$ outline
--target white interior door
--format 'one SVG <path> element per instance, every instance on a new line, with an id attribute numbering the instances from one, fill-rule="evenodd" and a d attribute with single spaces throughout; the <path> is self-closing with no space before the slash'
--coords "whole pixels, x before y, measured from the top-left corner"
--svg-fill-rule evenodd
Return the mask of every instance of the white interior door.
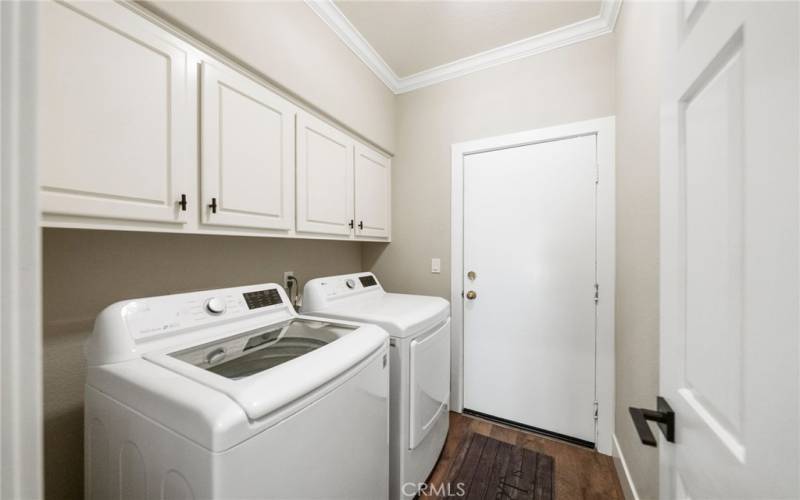
<path id="1" fill-rule="evenodd" d="M 352 235 L 355 226 L 354 219 L 354 141 L 345 134 L 326 123 L 304 112 L 299 112 L 297 120 L 297 232 L 303 232 L 336 235 Z"/>
<path id="2" fill-rule="evenodd" d="M 593 297 L 596 280 L 596 136 L 590 135 L 467 155 L 464 159 L 464 289 L 467 295 L 464 304 L 464 408 L 589 442 L 595 442 L 594 408 L 595 386 L 596 305 Z"/>
<path id="3" fill-rule="evenodd" d="M 798 498 L 798 444 L 798 212 L 798 3 L 685 2 L 668 4 L 665 24 L 667 60 L 662 130 L 661 201 L 661 394 L 675 410 L 676 428 L 675 443 L 660 439 L 661 498 Z"/>
<path id="4" fill-rule="evenodd" d="M 390 234 L 391 170 L 390 160 L 374 151 L 358 144 L 356 148 L 354 177 L 356 236 L 388 238 Z"/>
<path id="5" fill-rule="evenodd" d="M 287 230 L 292 227 L 294 203 L 294 106 L 262 85 L 227 67 L 202 63 L 202 164 L 203 222 L 219 225 L 251 227 L 266 229 Z"/>
<path id="6" fill-rule="evenodd" d="M 184 223 L 193 210 L 179 208 L 180 196 L 192 194 L 196 165 L 193 131 L 194 109 L 191 98 L 195 81 L 188 73 L 188 52 L 182 45 L 159 33 L 142 17 L 113 2 L 84 2 L 77 4 L 42 2 L 39 29 L 39 142 L 45 146 L 40 149 L 42 208 L 44 213 L 146 221 Z"/>

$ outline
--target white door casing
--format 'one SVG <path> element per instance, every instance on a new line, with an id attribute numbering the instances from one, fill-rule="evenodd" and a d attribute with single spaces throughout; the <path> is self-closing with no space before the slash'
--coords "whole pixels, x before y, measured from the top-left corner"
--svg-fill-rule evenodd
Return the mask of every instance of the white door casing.
<path id="1" fill-rule="evenodd" d="M 201 121 L 201 163 L 202 221 L 208 224 L 280 230 L 292 229 L 294 216 L 294 120 L 296 109 L 292 104 L 258 83 L 232 69 L 225 66 L 202 62 Z"/>
<path id="2" fill-rule="evenodd" d="M 181 195 L 190 192 L 195 164 L 192 133 L 193 111 L 189 57 L 185 48 L 159 32 L 151 23 L 112 3 L 90 3 L 72 4 L 44 2 L 41 7 L 39 78 L 40 142 L 46 146 L 40 150 L 42 211 L 48 213 L 164 223 L 185 223 L 191 211 L 178 208 Z"/>
<path id="3" fill-rule="evenodd" d="M 355 142 L 345 134 L 319 119 L 305 112 L 299 112 L 297 118 L 297 232 L 337 235 L 352 235 L 354 227 L 354 152 Z"/>
<path id="4" fill-rule="evenodd" d="M 596 257 L 596 281 L 591 254 L 584 274 L 589 277 L 585 292 L 588 314 L 581 315 L 589 328 L 589 335 L 593 335 L 594 283 L 600 283 L 600 296 L 596 311 L 596 352 L 588 355 L 589 377 L 594 376 L 597 385 L 588 389 L 583 430 L 590 428 L 587 441 L 595 441 L 598 451 L 611 454 L 614 416 L 613 412 L 614 356 L 613 348 L 614 298 L 614 119 L 609 117 L 453 145 L 452 196 L 452 255 L 451 296 L 453 327 L 452 378 L 452 407 L 458 411 L 465 407 L 464 366 L 469 360 L 464 350 L 464 322 L 468 307 L 475 307 L 482 298 L 480 280 L 494 279 L 477 269 L 466 269 L 466 259 L 470 258 L 466 245 L 470 239 L 467 215 L 473 209 L 465 207 L 465 194 L 469 193 L 469 179 L 465 179 L 465 169 L 472 158 L 492 158 L 487 153 L 514 148 L 521 152 L 530 146 L 560 147 L 579 138 L 589 144 L 596 140 L 596 159 L 588 168 L 588 221 L 581 219 L 588 228 L 589 247 L 594 246 L 595 230 L 592 211 L 595 171 L 597 176 Z M 499 229 L 492 230 L 491 221 L 487 221 L 486 230 L 497 234 L 496 241 L 491 242 L 496 260 L 503 260 L 505 253 L 504 248 L 526 230 L 525 223 L 516 221 L 516 213 L 506 221 L 492 215 L 492 207 L 484 203 L 472 214 L 480 216 L 482 207 Z M 492 310 L 512 307 L 515 297 L 530 295 L 527 290 L 514 288 L 525 284 L 506 277 L 498 296 L 502 298 L 492 306 Z M 504 337 L 502 326 L 514 318 L 503 318 L 504 313 L 497 313 L 482 335 Z M 530 380 L 508 380 L 514 387 L 508 391 L 523 394 Z M 489 175 L 476 180 L 475 186 L 495 181 L 502 182 L 502 177 Z M 595 398 L 599 404 L 596 433 L 592 432 L 593 404 Z M 474 303 L 462 298 L 462 291 L 477 290 L 478 296 Z M 478 273 L 473 283 L 465 275 L 472 270 Z M 488 258 L 483 260 L 493 266 L 503 264 L 493 262 Z M 479 233 L 477 240 L 486 241 L 485 235 Z M 516 196 L 511 191 L 497 196 Z M 545 281 L 542 287 L 559 284 Z M 505 201 L 498 198 L 496 204 L 503 205 Z M 477 348 L 491 348 L 490 343 Z M 489 167 L 494 163 L 491 159 L 485 166 Z M 555 174 L 551 180 L 560 181 Z"/>
<path id="5" fill-rule="evenodd" d="M 40 7 L 40 2 L 0 1 L 0 384 L 0 499 L 6 500 L 43 498 L 43 452 L 41 288 L 41 242 L 38 171 L 36 69 Z"/>
<path id="6" fill-rule="evenodd" d="M 355 229 L 358 236 L 389 238 L 390 234 L 391 215 L 391 163 L 389 159 L 364 146 L 357 144 L 355 149 L 354 186 Z"/>
<path id="7" fill-rule="evenodd" d="M 666 65 L 662 107 L 660 392 L 675 412 L 675 444 L 659 436 L 661 498 L 793 498 L 800 497 L 798 447 L 798 312 L 798 258 L 798 52 L 798 4 L 794 2 L 678 2 L 665 5 Z"/>

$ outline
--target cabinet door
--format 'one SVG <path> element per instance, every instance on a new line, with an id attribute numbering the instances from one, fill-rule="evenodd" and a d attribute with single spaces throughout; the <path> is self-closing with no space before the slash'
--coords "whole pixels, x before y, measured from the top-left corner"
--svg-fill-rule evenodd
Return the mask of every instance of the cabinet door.
<path id="1" fill-rule="evenodd" d="M 299 113 L 297 124 L 297 232 L 303 232 L 336 235 L 353 235 L 353 163 L 354 141 L 342 132 L 306 113 Z"/>
<path id="2" fill-rule="evenodd" d="M 42 2 L 39 30 L 40 49 L 39 80 L 39 135 L 41 171 L 42 209 L 46 214 L 168 223 L 184 223 L 191 211 L 188 202 L 184 211 L 180 206 L 181 195 L 191 195 L 195 169 L 193 111 L 190 97 L 197 79 L 189 74 L 189 55 L 186 46 L 118 3 L 85 2 L 78 5 Z"/>
<path id="3" fill-rule="evenodd" d="M 230 68 L 205 62 L 202 66 L 201 137 L 202 164 L 201 179 L 203 207 L 203 222 L 218 225 L 284 230 L 292 229 L 294 194 L 293 160 L 294 156 L 294 106 L 265 87 Z"/>
<path id="4" fill-rule="evenodd" d="M 361 237 L 390 238 L 391 210 L 391 164 L 389 159 L 362 145 L 358 145 L 356 149 L 355 170 L 355 207 L 356 235 Z"/>

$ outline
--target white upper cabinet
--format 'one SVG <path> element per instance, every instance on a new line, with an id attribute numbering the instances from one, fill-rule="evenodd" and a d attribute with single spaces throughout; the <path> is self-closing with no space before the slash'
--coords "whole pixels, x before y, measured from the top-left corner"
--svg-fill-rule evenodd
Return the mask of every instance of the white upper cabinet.
<path id="1" fill-rule="evenodd" d="M 40 43 L 37 129 L 43 226 L 61 227 L 262 236 L 388 241 L 390 233 L 390 160 L 356 141 L 350 134 L 304 111 L 255 76 L 199 47 L 189 36 L 162 26 L 132 2 L 48 2 L 41 2 L 37 30 Z"/>
<path id="2" fill-rule="evenodd" d="M 191 198 L 196 158 L 193 152 L 193 112 L 190 86 L 195 83 L 189 71 L 188 53 L 182 44 L 175 43 L 152 24 L 128 10 L 112 3 L 82 3 L 77 6 L 48 2 L 41 4 L 39 78 L 39 148 L 41 171 L 42 206 L 45 216 L 52 214 L 132 221 L 151 221 L 180 227 L 194 211 L 195 199 L 181 205 L 182 195 Z"/>
<path id="3" fill-rule="evenodd" d="M 228 67 L 204 62 L 202 66 L 201 129 L 201 163 L 202 221 L 209 224 L 289 231 L 293 227 L 294 191 L 294 126 L 295 106 L 258 83 Z"/>
<path id="4" fill-rule="evenodd" d="M 304 112 L 299 112 L 297 120 L 297 231 L 311 233 L 349 236 L 353 234 L 354 218 L 353 174 L 354 140 L 339 130 Z"/>
<path id="5" fill-rule="evenodd" d="M 382 238 L 389 238 L 390 234 L 391 214 L 390 204 L 391 196 L 391 167 L 390 160 L 376 152 L 361 145 L 357 145 L 355 152 L 355 172 L 354 176 L 355 194 L 355 227 L 357 237 Z"/>

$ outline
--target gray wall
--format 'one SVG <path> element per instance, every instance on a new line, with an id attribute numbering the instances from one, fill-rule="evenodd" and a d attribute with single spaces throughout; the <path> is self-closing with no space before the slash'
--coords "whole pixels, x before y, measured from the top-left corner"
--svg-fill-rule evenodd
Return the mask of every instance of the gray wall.
<path id="1" fill-rule="evenodd" d="M 437 295 L 450 299 L 450 243 L 451 145 L 458 142 L 605 116 L 614 115 L 614 72 L 615 48 L 613 35 L 608 35 L 489 69 L 398 96 L 396 108 L 396 155 L 393 161 L 393 240 L 391 244 L 364 247 L 364 268 L 374 270 L 387 287 L 394 291 Z M 431 257 L 442 258 L 441 274 L 430 274 Z"/>
<path id="2" fill-rule="evenodd" d="M 119 300 L 213 288 L 269 282 L 282 283 L 283 271 L 294 270 L 301 284 L 315 276 L 355 272 L 361 269 L 361 243 L 329 241 L 103 231 L 58 229 L 45 229 L 43 236 L 43 329 L 45 468 L 45 490 L 48 499 L 78 499 L 83 497 L 83 391 L 85 376 L 85 363 L 82 347 L 91 331 L 95 317 L 106 306 Z"/>
<path id="3" fill-rule="evenodd" d="M 615 433 L 639 494 L 645 500 L 658 498 L 658 454 L 656 449 L 644 446 L 639 441 L 628 412 L 628 406 L 654 408 L 658 389 L 659 333 L 659 282 L 658 278 L 659 230 L 659 117 L 661 68 L 658 4 L 645 2 L 624 2 L 616 28 L 617 48 L 616 84 L 617 130 L 616 167 L 617 171 L 616 360 L 616 418 Z"/>

